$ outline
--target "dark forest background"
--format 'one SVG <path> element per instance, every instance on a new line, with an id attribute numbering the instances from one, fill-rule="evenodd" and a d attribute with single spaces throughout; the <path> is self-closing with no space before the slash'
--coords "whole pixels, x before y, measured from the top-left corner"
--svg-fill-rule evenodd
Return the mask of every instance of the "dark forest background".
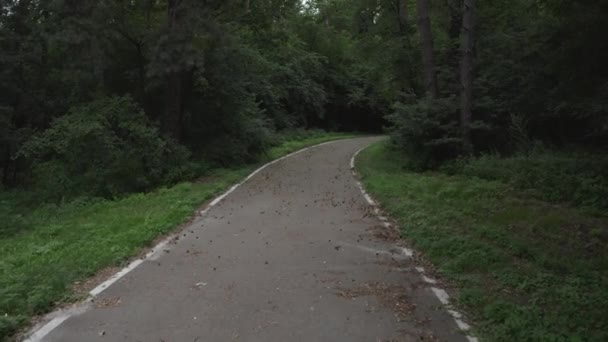
<path id="1" fill-rule="evenodd" d="M 395 144 L 414 157 L 413 167 L 421 169 L 435 168 L 462 156 L 530 154 L 542 150 L 574 151 L 580 156 L 605 150 L 608 140 L 608 5 L 606 1 L 577 0 L 496 1 L 473 4 L 463 0 L 421 1 L 391 0 L 322 0 L 302 2 L 295 0 L 169 0 L 107 1 L 79 0 L 4 0 L 0 12 L 0 176 L 3 189 L 30 188 L 51 199 L 87 195 L 111 198 L 124 193 L 142 191 L 192 177 L 210 165 L 228 165 L 254 161 L 287 132 L 302 129 L 379 133 L 386 129 L 393 133 Z M 586 162 L 565 173 L 582 172 L 600 178 L 606 164 Z"/>

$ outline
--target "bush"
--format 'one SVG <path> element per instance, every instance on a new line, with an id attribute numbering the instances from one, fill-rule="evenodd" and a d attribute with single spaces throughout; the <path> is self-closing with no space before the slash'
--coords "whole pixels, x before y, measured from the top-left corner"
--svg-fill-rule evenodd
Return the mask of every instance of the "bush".
<path id="1" fill-rule="evenodd" d="M 72 108 L 67 114 L 53 121 L 50 128 L 34 136 L 22 148 L 19 154 L 32 161 L 32 186 L 47 199 L 56 199 L 64 197 L 95 196 L 110 198 L 126 193 L 147 191 L 161 184 L 172 183 L 184 178 L 193 176 L 191 168 L 188 162 L 189 152 L 183 147 L 162 137 L 157 128 L 150 123 L 144 113 L 130 97 L 108 97 L 93 102 Z"/>
<path id="2" fill-rule="evenodd" d="M 208 136 L 204 141 L 204 146 L 199 146 L 199 157 L 224 167 L 256 162 L 272 145 L 275 133 L 269 121 L 257 107 L 252 103 L 246 103 L 235 107 L 235 111 L 215 119 L 206 127 L 201 131 L 209 132 Z M 212 127 L 215 131 L 210 131 Z"/>
<path id="3" fill-rule="evenodd" d="M 394 126 L 391 133 L 393 140 L 400 149 L 406 153 L 413 169 L 420 170 L 438 167 L 442 162 L 456 157 L 460 151 L 461 140 L 459 135 L 455 97 L 438 99 L 425 98 L 410 104 L 398 103 L 394 104 L 394 113 L 387 118 Z"/>

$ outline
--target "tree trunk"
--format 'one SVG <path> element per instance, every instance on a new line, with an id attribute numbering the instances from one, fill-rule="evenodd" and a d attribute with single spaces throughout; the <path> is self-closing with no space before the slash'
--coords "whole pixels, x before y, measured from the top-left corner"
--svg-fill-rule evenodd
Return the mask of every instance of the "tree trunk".
<path id="1" fill-rule="evenodd" d="M 462 0 L 447 0 L 446 4 L 448 8 L 449 18 L 448 36 L 453 40 L 457 41 L 460 36 L 461 31 L 462 27 L 462 12 L 464 4 Z M 458 46 L 458 44 L 455 45 Z"/>
<path id="2" fill-rule="evenodd" d="M 405 34 L 407 32 L 408 18 L 408 0 L 397 0 L 398 2 L 398 13 L 399 27 L 401 34 Z"/>
<path id="3" fill-rule="evenodd" d="M 461 53 L 461 34 L 463 21 L 462 14 L 464 3 L 463 5 L 463 0 L 446 0 L 446 4 L 448 9 L 449 19 L 448 33 L 449 41 L 447 49 L 447 54 L 446 67 L 450 72 L 449 76 L 450 80 L 445 91 L 451 94 L 457 94 L 461 92 L 460 67 L 462 58 Z"/>
<path id="4" fill-rule="evenodd" d="M 324 13 L 323 19 L 325 27 L 329 29 L 330 28 L 330 24 L 329 11 L 328 9 L 325 9 L 325 15 Z"/>
<path id="5" fill-rule="evenodd" d="M 461 115 L 460 119 L 463 149 L 464 153 L 469 154 L 473 154 L 473 147 L 471 133 L 472 109 L 473 64 L 474 32 L 474 0 L 464 0 L 463 16 L 462 39 L 461 83 Z"/>
<path id="6" fill-rule="evenodd" d="M 438 90 L 436 73 L 434 60 L 433 45 L 433 38 L 431 28 L 431 23 L 429 15 L 429 0 L 417 0 L 417 14 L 418 18 L 417 22 L 421 41 L 421 49 L 424 74 L 425 88 L 427 93 L 433 98 L 438 98 Z"/>
<path id="7" fill-rule="evenodd" d="M 2 162 L 2 170 L 3 168 L 2 177 L 2 183 L 0 184 L 5 185 L 5 186 L 9 184 L 9 174 L 11 162 L 12 162 L 11 157 L 9 146 L 5 146 L 5 151 L 4 156 L 5 156 Z"/>
<path id="8" fill-rule="evenodd" d="M 104 74 L 104 53 L 98 38 L 94 36 L 91 42 L 91 50 L 93 69 L 93 73 L 95 80 L 97 84 L 97 91 L 104 91 L 105 87 Z"/>
<path id="9" fill-rule="evenodd" d="M 172 137 L 178 141 L 181 139 L 182 100 L 182 79 L 180 71 L 172 71 L 167 75 L 166 86 L 166 109 L 164 127 L 165 133 Z M 168 0 L 167 12 L 168 16 L 168 27 L 170 36 L 174 34 L 177 29 L 178 21 L 178 10 L 182 0 Z"/>
<path id="10" fill-rule="evenodd" d="M 165 129 L 166 133 L 179 142 L 181 137 L 181 128 L 182 106 L 182 78 L 180 72 L 173 72 L 168 76 L 166 94 L 167 100 Z"/>
<path id="11" fill-rule="evenodd" d="M 136 47 L 137 56 L 138 72 L 138 84 L 137 88 L 138 94 L 138 99 L 143 103 L 145 102 L 146 92 L 146 61 L 141 43 L 137 43 L 135 47 Z"/>
<path id="12" fill-rule="evenodd" d="M 245 0 L 244 3 L 244 7 L 246 12 L 249 12 L 250 10 L 250 0 Z"/>

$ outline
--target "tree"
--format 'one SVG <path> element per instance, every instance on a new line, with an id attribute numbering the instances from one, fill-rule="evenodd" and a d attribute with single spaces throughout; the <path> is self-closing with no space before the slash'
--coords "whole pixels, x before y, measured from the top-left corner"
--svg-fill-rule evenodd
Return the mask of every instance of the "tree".
<path id="1" fill-rule="evenodd" d="M 174 70 L 170 70 L 167 76 L 166 87 L 166 103 L 165 126 L 165 132 L 178 141 L 181 139 L 182 110 L 182 71 L 179 66 Z M 168 28 L 168 35 L 169 39 L 175 38 L 179 30 L 179 17 L 181 9 L 182 0 L 168 0 L 167 6 Z"/>
<path id="2" fill-rule="evenodd" d="M 462 60 L 461 65 L 461 108 L 460 121 L 462 138 L 463 150 L 465 154 L 472 154 L 473 150 L 473 146 L 471 134 L 472 108 L 473 74 L 473 59 L 474 37 L 474 0 L 464 0 L 462 35 L 462 47 L 461 56 Z"/>
<path id="3" fill-rule="evenodd" d="M 433 37 L 431 27 L 431 21 L 429 15 L 430 8 L 429 1 L 431 0 L 417 0 L 417 14 L 418 18 L 417 22 L 420 36 L 421 46 L 421 51 L 423 66 L 425 90 L 432 98 L 437 98 L 439 95 L 434 58 L 433 45 Z"/>
<path id="4" fill-rule="evenodd" d="M 408 0 L 397 0 L 398 14 L 399 25 L 400 31 L 403 35 L 407 30 L 408 22 L 409 7 L 408 9 Z"/>

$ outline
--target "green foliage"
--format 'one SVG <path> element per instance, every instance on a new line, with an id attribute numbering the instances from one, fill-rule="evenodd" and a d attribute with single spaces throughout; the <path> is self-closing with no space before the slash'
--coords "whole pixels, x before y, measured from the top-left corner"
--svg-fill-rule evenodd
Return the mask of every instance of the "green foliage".
<path id="1" fill-rule="evenodd" d="M 467 174 L 451 176 L 440 173 L 420 173 L 404 172 L 402 165 L 409 163 L 402 154 L 389 148 L 388 143 L 379 143 L 362 152 L 358 158 L 357 167 L 368 190 L 400 224 L 403 235 L 435 265 L 440 275 L 457 284 L 459 289 L 457 301 L 471 316 L 476 332 L 484 341 L 604 341 L 608 338 L 608 323 L 605 318 L 608 314 L 608 216 L 564 206 L 557 206 L 529 198 L 526 193 L 518 191 L 499 181 L 484 180 Z M 507 172 L 510 165 L 500 162 L 501 172 Z"/>
<path id="2" fill-rule="evenodd" d="M 74 154 L 50 157 L 34 155 L 34 145 L 50 143 L 39 139 L 47 129 L 86 133 L 98 128 L 75 119 L 74 108 L 78 104 L 95 102 L 110 95 L 131 97 L 150 121 L 160 123 L 160 130 L 190 150 L 198 163 L 229 165 L 254 161 L 265 154 L 281 131 L 301 128 L 353 130 L 380 130 L 381 118 L 391 99 L 385 87 L 381 93 L 375 87 L 389 75 L 371 57 L 362 62 L 357 56 L 364 45 L 354 32 L 342 29 L 350 26 L 352 10 L 342 6 L 340 28 L 322 26 L 311 8 L 304 10 L 300 1 L 264 0 L 252 2 L 248 11 L 240 1 L 180 1 L 172 16 L 167 16 L 167 2 L 134 1 L 112 2 L 81 1 L 77 3 L 44 0 L 31 2 L 9 2 L 0 13 L 0 143 L 0 171 L 3 187 L 35 186 L 51 194 L 113 196 L 121 193 L 145 190 L 191 176 L 185 157 L 174 161 L 176 170 L 166 170 L 156 164 L 165 157 L 149 152 L 144 163 L 106 149 L 102 158 L 125 166 L 112 165 L 96 174 L 87 154 L 80 162 L 77 153 L 85 153 L 91 146 L 73 146 Z M 29 150 L 35 164 L 17 156 L 19 150 Z M 153 173 L 135 176 L 148 163 L 153 164 Z M 113 180 L 106 186 L 93 182 L 99 176 Z M 119 169 L 132 175 L 119 184 Z M 112 145 L 110 135 L 106 134 L 101 143 Z M 69 165 L 75 161 L 89 166 Z M 149 150 L 159 149 L 157 141 Z M 73 118 L 60 121 L 65 114 Z"/>
<path id="3" fill-rule="evenodd" d="M 67 114 L 53 121 L 48 129 L 34 136 L 21 149 L 21 155 L 32 161 L 32 185 L 48 198 L 59 198 L 83 195 L 111 198 L 125 193 L 146 191 L 161 184 L 169 184 L 188 176 L 187 164 L 188 152 L 183 147 L 161 137 L 157 129 L 151 124 L 138 106 L 129 97 L 110 97 L 75 107 Z"/>
<path id="4" fill-rule="evenodd" d="M 318 122 L 322 118 L 325 102 L 325 93 L 322 86 L 313 79 L 320 71 L 320 57 L 301 48 L 302 43 L 290 32 L 283 30 L 268 32 L 268 36 L 253 38 L 253 33 L 248 30 L 241 30 L 236 33 L 244 38 L 235 37 L 207 51 L 206 70 L 198 75 L 197 82 L 200 86 L 194 90 L 199 97 L 191 100 L 187 105 L 195 110 L 187 118 L 190 125 L 187 142 L 193 149 L 212 161 L 225 165 L 253 161 L 269 149 L 276 131 L 308 126 L 310 122 Z M 281 48 L 271 48 L 269 42 Z"/>
<path id="5" fill-rule="evenodd" d="M 10 1 L 0 13 L 0 124 L 0 171 L 4 187 L 31 183 L 32 166 L 15 156 L 33 133 L 42 131 L 76 104 L 90 102 L 108 94 L 132 97 L 150 118 L 200 158 L 208 158 L 208 163 L 240 163 L 253 160 L 270 147 L 274 133 L 301 127 L 340 130 L 380 131 L 388 114 L 400 147 L 411 150 L 420 148 L 418 167 L 432 167 L 457 155 L 458 102 L 454 100 L 461 88 L 458 69 L 462 0 L 432 2 L 431 19 L 441 99 L 432 102 L 424 96 L 414 1 L 408 2 L 409 17 L 400 17 L 398 1 L 342 0 L 313 1 L 263 0 L 252 2 L 247 10 L 241 1 L 181 1 L 173 16 L 167 16 L 167 3 L 146 1 L 112 2 L 81 1 L 77 4 L 49 0 L 29 2 Z M 473 118 L 477 123 L 473 138 L 477 152 L 499 151 L 506 153 L 529 150 L 536 141 L 559 146 L 575 144 L 602 148 L 607 143 L 606 62 L 607 45 L 599 35 L 606 29 L 608 10 L 603 2 L 548 0 L 538 1 L 501 1 L 478 3 L 477 13 Z M 47 164 L 48 170 L 61 170 L 61 165 Z M 405 101 L 401 94 L 412 96 Z"/>
<path id="6" fill-rule="evenodd" d="M 574 143 L 595 146 L 606 146 L 606 77 L 608 69 L 603 61 L 608 53 L 608 44 L 597 35 L 607 29 L 608 7 L 605 2 L 546 0 L 531 3 L 527 1 L 501 1 L 489 3 L 480 3 L 478 12 L 479 24 L 476 69 L 476 118 L 491 122 L 495 128 L 494 133 L 478 141 L 478 145 L 493 144 L 497 149 L 506 150 L 504 137 L 508 135 L 511 114 L 516 113 L 527 121 L 532 139 L 561 145 Z"/>
<path id="7" fill-rule="evenodd" d="M 605 148 L 608 141 L 606 93 L 608 69 L 603 61 L 608 55 L 608 45 L 597 35 L 607 29 L 608 7 L 605 2 L 546 0 L 532 2 L 523 0 L 511 1 L 500 0 L 491 2 L 479 2 L 475 9 L 475 28 L 473 120 L 477 129 L 473 133 L 473 142 L 477 153 L 497 151 L 506 154 L 529 151 L 538 141 L 559 148 L 576 144 L 586 149 Z M 441 2 L 431 2 L 433 7 L 431 16 L 437 77 L 439 82 L 440 99 L 460 95 L 460 40 L 462 21 L 462 0 L 450 0 Z M 414 67 L 415 72 L 406 74 L 410 87 L 405 89 L 407 94 L 415 94 L 421 104 L 415 105 L 412 100 L 406 101 L 409 107 L 430 112 L 425 116 L 436 117 L 436 110 L 427 110 L 428 102 L 419 86 L 422 64 L 410 51 L 401 51 L 400 57 Z M 374 33 L 389 37 L 384 23 L 379 20 L 375 25 L 366 24 Z M 447 159 L 444 150 L 435 150 L 429 157 L 425 150 L 423 159 L 434 159 L 438 162 Z M 416 134 L 410 134 L 408 141 L 420 146 L 426 146 L 431 138 L 419 134 L 420 141 L 416 141 Z M 416 43 L 417 37 L 410 29 L 403 47 L 420 48 Z M 459 103 L 455 100 L 447 112 L 454 112 L 451 120 L 458 122 Z M 391 122 L 417 124 L 420 120 L 405 121 L 393 118 Z M 447 140 L 452 138 L 451 132 L 442 132 Z M 398 54 L 386 47 L 387 55 Z M 407 70 L 408 65 L 402 65 L 401 70 Z M 405 111 L 401 105 L 397 105 L 399 111 Z M 381 8 L 372 10 L 383 13 Z M 384 65 L 400 65 L 394 62 Z"/>
<path id="8" fill-rule="evenodd" d="M 453 110 L 455 98 L 432 99 L 427 97 L 410 104 L 397 103 L 394 107 L 395 111 L 389 118 L 393 125 L 392 136 L 396 145 L 409 156 L 411 168 L 420 170 L 436 167 L 446 160 L 453 158 L 459 154 L 461 141 L 459 136 L 458 123 L 455 119 L 457 113 Z"/>

